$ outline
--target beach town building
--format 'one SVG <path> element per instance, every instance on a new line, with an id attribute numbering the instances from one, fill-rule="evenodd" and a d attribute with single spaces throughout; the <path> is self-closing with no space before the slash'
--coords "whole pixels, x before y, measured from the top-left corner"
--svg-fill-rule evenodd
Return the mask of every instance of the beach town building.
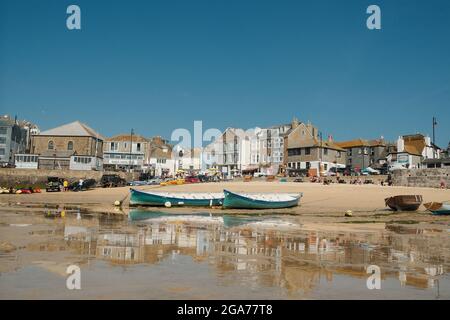
<path id="1" fill-rule="evenodd" d="M 187 148 L 177 145 L 174 149 L 173 153 L 176 169 L 178 171 L 188 172 L 192 173 L 196 172 L 197 173 L 201 171 L 203 166 L 202 161 L 202 149 L 198 147 L 194 148 Z"/>
<path id="2" fill-rule="evenodd" d="M 132 133 L 128 134 L 122 134 L 114 136 L 105 140 L 103 151 L 104 155 L 104 170 L 120 171 L 124 171 L 147 172 L 150 167 L 150 140 L 140 135 Z"/>
<path id="3" fill-rule="evenodd" d="M 100 170 L 103 168 L 103 144 L 104 138 L 97 132 L 85 124 L 75 121 L 55 128 L 44 131 L 32 136 L 31 155 L 38 161 L 36 166 L 40 169 Z"/>
<path id="4" fill-rule="evenodd" d="M 359 138 L 354 140 L 340 142 L 336 142 L 336 145 L 346 150 L 347 155 L 346 160 L 346 166 L 350 169 L 359 172 L 367 167 L 371 167 L 375 169 L 380 168 L 386 163 L 387 151 L 388 144 L 385 141 L 383 137 L 378 139 L 368 140 Z"/>
<path id="5" fill-rule="evenodd" d="M 224 177 L 229 178 L 239 175 L 244 171 L 248 169 L 250 165 L 250 152 L 251 142 L 255 137 L 254 130 L 243 131 L 243 129 L 231 128 L 227 128 L 220 137 L 219 137 L 204 149 L 207 166 L 207 169 L 214 169 L 221 173 Z"/>
<path id="6" fill-rule="evenodd" d="M 291 129 L 284 137 L 285 140 L 284 145 L 285 149 L 284 154 L 284 166 L 286 171 L 289 175 L 308 174 L 311 176 L 325 175 L 332 167 L 345 167 L 346 161 L 346 150 L 337 145 L 330 137 L 325 142 L 321 137 L 320 133 L 316 127 L 309 123 L 304 123 L 296 122 Z"/>
<path id="7" fill-rule="evenodd" d="M 13 165 L 15 160 L 15 155 L 25 153 L 27 148 L 27 132 L 26 128 L 22 127 L 17 120 L 18 119 L 13 119 L 7 115 L 0 117 L 0 166 Z"/>
<path id="8" fill-rule="evenodd" d="M 255 171 L 261 172 L 267 175 L 274 175 L 278 173 L 283 165 L 284 155 L 284 138 L 290 131 L 293 124 L 289 123 L 290 124 L 283 124 L 274 126 L 267 128 L 256 128 L 253 135 L 250 140 L 250 164 L 246 171 L 250 173 L 257 172 Z M 295 118 L 294 121 L 298 121 Z"/>
<path id="9" fill-rule="evenodd" d="M 173 150 L 173 146 L 160 136 L 156 136 L 150 139 L 150 162 L 149 171 L 151 175 L 161 177 L 165 177 L 172 176 L 176 173 L 176 169 L 175 162 L 172 152 Z"/>
<path id="10" fill-rule="evenodd" d="M 388 153 L 387 162 L 392 165 L 402 166 L 405 168 L 418 168 L 422 167 L 422 161 L 430 159 L 440 159 L 440 148 L 433 144 L 430 137 L 419 133 L 417 134 L 406 135 L 400 136 L 397 140 L 397 151 Z"/>

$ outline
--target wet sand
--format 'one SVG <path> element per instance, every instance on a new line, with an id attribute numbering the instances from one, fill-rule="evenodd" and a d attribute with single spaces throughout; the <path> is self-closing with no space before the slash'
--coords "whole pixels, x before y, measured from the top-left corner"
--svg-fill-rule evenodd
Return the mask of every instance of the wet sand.
<path id="1" fill-rule="evenodd" d="M 143 186 L 134 188 L 141 190 L 176 191 L 209 192 L 221 192 L 224 188 L 233 191 L 258 192 L 303 192 L 303 197 L 299 206 L 294 208 L 273 210 L 266 212 L 271 214 L 276 213 L 298 215 L 302 217 L 305 223 L 331 223 L 335 222 L 358 223 L 380 223 L 393 221 L 414 222 L 450 222 L 450 216 L 433 216 L 422 206 L 415 212 L 392 212 L 385 207 L 384 199 L 391 196 L 405 194 L 419 194 L 423 196 L 424 202 L 450 200 L 450 190 L 426 188 L 394 187 L 375 185 L 346 185 L 339 184 L 325 185 L 312 183 L 276 182 L 255 181 L 251 182 L 231 182 L 191 184 L 168 186 Z M 10 208 L 28 206 L 56 205 L 73 206 L 87 209 L 91 211 L 107 213 L 128 214 L 128 201 L 129 187 L 105 189 L 100 188 L 82 192 L 61 192 L 26 195 L 0 195 L 0 205 L 6 206 Z M 206 208 L 162 208 L 156 207 L 148 210 L 180 213 L 181 212 L 210 212 L 214 214 L 232 213 L 265 214 L 265 210 L 230 210 Z M 125 199 L 120 209 L 113 206 L 114 201 Z M 344 213 L 350 209 L 353 213 L 353 217 L 344 217 Z"/>

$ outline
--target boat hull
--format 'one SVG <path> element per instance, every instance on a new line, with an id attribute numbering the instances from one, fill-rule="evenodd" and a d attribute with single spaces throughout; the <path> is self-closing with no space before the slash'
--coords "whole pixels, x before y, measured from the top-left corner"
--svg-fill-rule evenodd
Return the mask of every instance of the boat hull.
<path id="1" fill-rule="evenodd" d="M 395 211 L 416 211 L 420 206 L 422 202 L 422 196 L 420 195 L 400 195 L 398 196 L 391 197 L 385 199 L 385 204 L 390 208 Z"/>
<path id="2" fill-rule="evenodd" d="M 430 203 L 425 203 L 424 206 L 434 215 L 450 215 L 450 204 L 448 203 L 441 203 L 434 202 Z"/>
<path id="3" fill-rule="evenodd" d="M 297 206 L 301 198 L 302 194 L 299 194 L 299 196 L 287 201 L 267 201 L 256 199 L 249 198 L 243 195 L 224 190 L 225 197 L 223 203 L 223 208 L 248 209 L 276 209 L 293 207 Z"/>
<path id="4" fill-rule="evenodd" d="M 167 207 L 176 206 L 209 207 L 214 206 L 221 206 L 223 202 L 223 197 L 202 197 L 199 195 L 193 194 L 189 197 L 178 197 L 173 193 L 171 197 L 163 193 L 159 193 L 145 192 L 133 189 L 130 189 L 131 194 L 130 201 L 130 206 L 163 206 Z"/>

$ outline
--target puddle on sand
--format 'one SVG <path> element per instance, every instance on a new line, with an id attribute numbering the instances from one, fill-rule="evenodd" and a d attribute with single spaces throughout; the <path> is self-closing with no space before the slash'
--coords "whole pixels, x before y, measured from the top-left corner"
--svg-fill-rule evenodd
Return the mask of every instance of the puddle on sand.
<path id="1" fill-rule="evenodd" d="M 304 230 L 297 217 L 287 216 L 253 215 L 223 216 L 205 214 L 169 214 L 133 210 L 129 218 L 122 216 L 96 214 L 58 207 L 53 209 L 22 212 L 0 209 L 0 241 L 8 250 L 0 249 L 0 298 L 67 299 L 89 298 L 102 299 L 116 298 L 135 299 L 303 299 L 317 298 L 338 299 L 352 298 L 361 299 L 421 298 L 425 299 L 450 298 L 450 234 L 444 231 L 389 225 L 385 229 L 368 232 L 356 232 Z M 73 263 L 81 268 L 81 290 L 67 290 L 65 269 Z M 378 265 L 381 269 L 381 290 L 368 290 L 366 284 L 368 275 L 365 268 L 370 265 Z"/>

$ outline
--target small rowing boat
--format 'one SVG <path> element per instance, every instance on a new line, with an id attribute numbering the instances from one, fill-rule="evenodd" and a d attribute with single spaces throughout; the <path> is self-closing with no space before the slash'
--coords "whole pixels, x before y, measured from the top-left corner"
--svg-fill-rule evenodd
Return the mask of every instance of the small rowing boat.
<path id="1" fill-rule="evenodd" d="M 130 200 L 130 205 L 153 206 L 163 206 L 167 207 L 178 206 L 199 206 L 206 207 L 221 206 L 223 202 L 224 197 L 223 193 L 203 193 L 169 192 L 143 191 L 130 188 L 131 195 Z"/>
<path id="2" fill-rule="evenodd" d="M 391 208 L 392 210 L 397 211 L 416 211 L 419 207 L 421 204 L 423 200 L 421 195 L 400 195 L 391 197 L 385 199 L 385 205 Z"/>
<path id="3" fill-rule="evenodd" d="M 254 209 L 270 209 L 287 208 L 297 206 L 303 193 L 290 194 L 284 193 L 237 193 L 226 190 L 224 190 L 224 194 L 223 207 L 226 208 Z"/>
<path id="4" fill-rule="evenodd" d="M 450 203 L 432 202 L 428 203 L 425 203 L 424 206 L 434 215 L 449 215 L 450 213 Z"/>

